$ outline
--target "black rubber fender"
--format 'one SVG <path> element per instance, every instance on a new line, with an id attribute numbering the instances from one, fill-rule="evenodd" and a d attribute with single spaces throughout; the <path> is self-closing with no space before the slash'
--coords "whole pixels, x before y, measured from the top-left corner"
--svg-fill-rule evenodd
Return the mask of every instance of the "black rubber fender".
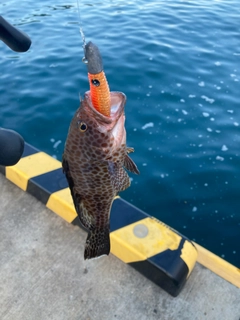
<path id="1" fill-rule="evenodd" d="M 14 165 L 20 160 L 24 150 L 24 140 L 21 135 L 16 132 L 12 130 L 0 128 L 0 165 L 5 166 L 10 166 Z"/>

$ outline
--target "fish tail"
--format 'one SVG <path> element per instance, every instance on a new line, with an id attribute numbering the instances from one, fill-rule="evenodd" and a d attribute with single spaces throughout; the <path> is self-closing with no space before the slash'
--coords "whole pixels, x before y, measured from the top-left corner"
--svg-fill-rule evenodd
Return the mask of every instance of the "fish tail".
<path id="1" fill-rule="evenodd" d="M 84 255 L 84 259 L 90 259 L 102 256 L 103 255 L 109 255 L 110 249 L 110 241 L 109 230 L 109 226 L 107 226 L 103 229 L 96 229 L 89 232 L 88 235 L 86 242 Z"/>

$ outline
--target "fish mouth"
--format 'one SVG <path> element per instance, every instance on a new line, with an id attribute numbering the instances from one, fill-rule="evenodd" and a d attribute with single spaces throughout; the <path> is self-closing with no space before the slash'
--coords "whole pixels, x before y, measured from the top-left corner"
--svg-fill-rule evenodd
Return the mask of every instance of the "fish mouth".
<path id="1" fill-rule="evenodd" d="M 124 113 L 124 109 L 126 101 L 126 96 L 124 93 L 120 92 L 110 92 L 110 102 L 111 100 L 110 107 L 110 116 L 106 116 L 95 109 L 92 103 L 90 91 L 86 91 L 84 99 L 86 101 L 89 108 L 91 112 L 96 120 L 103 123 L 104 124 L 111 124 L 114 126 L 115 124 L 118 120 Z"/>

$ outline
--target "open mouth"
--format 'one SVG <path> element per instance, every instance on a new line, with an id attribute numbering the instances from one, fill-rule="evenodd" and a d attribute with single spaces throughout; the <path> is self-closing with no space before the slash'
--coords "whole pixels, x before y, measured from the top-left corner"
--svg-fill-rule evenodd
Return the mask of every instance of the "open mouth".
<path id="1" fill-rule="evenodd" d="M 94 108 L 93 104 L 92 104 L 90 91 L 88 91 L 85 93 L 85 97 L 87 101 L 89 106 L 90 106 L 92 111 L 99 116 L 106 122 L 110 122 L 114 120 L 117 120 L 119 117 L 123 112 L 126 101 L 126 95 L 121 92 L 110 92 L 110 97 L 111 101 L 110 108 L 110 116 L 106 116 Z"/>
<path id="2" fill-rule="evenodd" d="M 118 114 L 118 111 L 122 111 L 123 107 L 124 108 L 126 101 L 126 97 L 123 93 L 119 92 L 110 92 L 111 102 L 111 106 L 110 104 L 111 109 L 111 113 L 110 114 L 111 118 L 112 116 L 114 117 L 117 112 Z"/>

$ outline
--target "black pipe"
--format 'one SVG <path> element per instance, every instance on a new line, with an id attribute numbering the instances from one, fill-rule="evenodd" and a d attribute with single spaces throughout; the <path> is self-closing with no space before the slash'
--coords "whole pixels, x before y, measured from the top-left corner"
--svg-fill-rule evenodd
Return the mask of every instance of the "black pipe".
<path id="1" fill-rule="evenodd" d="M 1 40 L 10 48 L 14 51 L 19 52 L 25 52 L 30 48 L 31 44 L 31 40 L 28 36 L 28 35 L 21 31 L 16 28 L 9 23 L 1 16 L 0 17 L 0 40 Z"/>

